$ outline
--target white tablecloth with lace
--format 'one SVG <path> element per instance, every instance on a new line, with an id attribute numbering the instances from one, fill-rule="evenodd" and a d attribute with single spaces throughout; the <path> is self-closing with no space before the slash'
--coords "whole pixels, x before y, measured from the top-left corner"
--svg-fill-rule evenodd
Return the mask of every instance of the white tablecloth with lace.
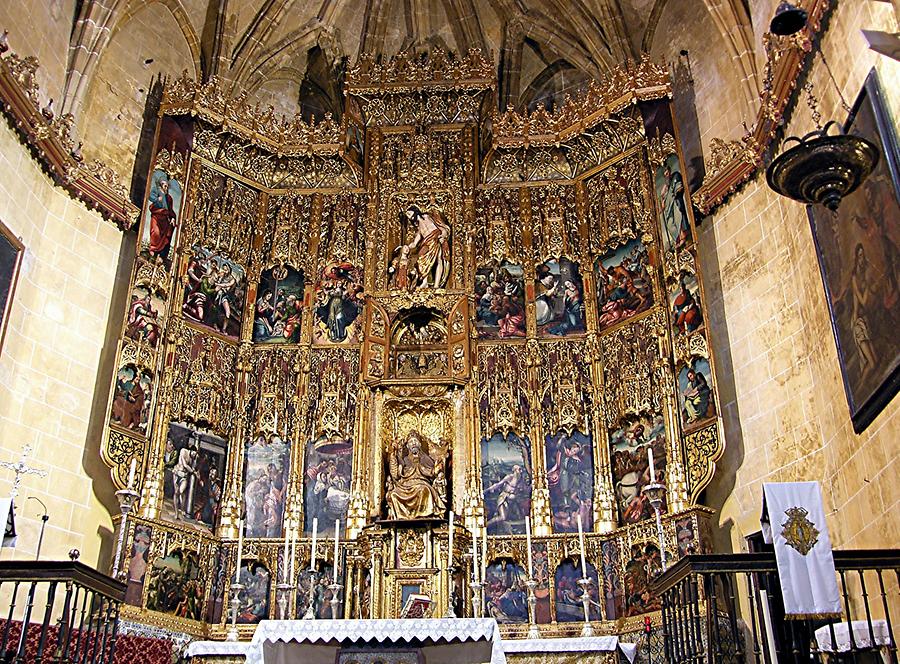
<path id="1" fill-rule="evenodd" d="M 620 643 L 617 636 L 599 636 L 594 637 L 557 638 L 545 639 L 503 640 L 502 645 L 505 654 L 540 653 L 578 652 L 613 652 L 617 650 L 623 654 L 629 662 L 634 662 L 637 650 L 637 645 Z"/>

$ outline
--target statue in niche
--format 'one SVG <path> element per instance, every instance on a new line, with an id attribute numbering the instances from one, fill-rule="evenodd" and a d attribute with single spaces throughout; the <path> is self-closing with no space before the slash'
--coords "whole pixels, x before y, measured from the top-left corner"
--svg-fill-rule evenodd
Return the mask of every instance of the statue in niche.
<path id="1" fill-rule="evenodd" d="M 446 508 L 447 491 L 446 454 L 449 444 L 445 447 L 433 445 L 434 449 L 429 453 L 427 442 L 422 435 L 414 431 L 410 431 L 405 438 L 400 440 L 388 454 L 389 475 L 386 490 L 386 500 L 389 519 L 403 520 L 442 517 Z"/>
<path id="2" fill-rule="evenodd" d="M 413 290 L 424 288 L 442 288 L 446 286 L 450 271 L 450 238 L 451 230 L 437 211 L 423 212 L 417 205 L 410 205 L 403 213 L 403 223 L 415 225 L 415 234 L 409 243 L 398 246 L 395 250 L 388 270 L 391 288 Z"/>

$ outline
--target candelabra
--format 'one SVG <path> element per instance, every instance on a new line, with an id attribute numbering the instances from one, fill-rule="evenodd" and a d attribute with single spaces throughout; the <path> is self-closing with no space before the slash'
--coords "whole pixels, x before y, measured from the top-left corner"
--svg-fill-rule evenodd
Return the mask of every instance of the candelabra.
<path id="1" fill-rule="evenodd" d="M 457 568 L 454 566 L 448 566 L 448 596 L 446 612 L 444 618 L 456 618 L 454 607 L 454 573 Z"/>
<path id="2" fill-rule="evenodd" d="M 311 620 L 316 619 L 314 607 L 315 589 L 317 584 L 316 573 L 311 571 L 309 575 L 310 586 L 309 589 L 308 606 L 302 618 L 304 620 Z"/>
<path id="3" fill-rule="evenodd" d="M 230 602 L 231 610 L 231 624 L 226 637 L 226 641 L 234 642 L 238 641 L 239 637 L 237 626 L 237 617 L 240 604 L 239 593 L 246 586 L 237 582 L 233 582 L 230 587 L 232 597 Z"/>
<path id="4" fill-rule="evenodd" d="M 279 612 L 279 619 L 284 620 L 288 619 L 288 603 L 295 587 L 294 585 L 285 581 L 281 581 L 276 587 L 278 597 L 277 601 Z"/>
<path id="5" fill-rule="evenodd" d="M 667 559 L 664 532 L 661 514 L 661 509 L 666 490 L 666 486 L 658 482 L 654 482 L 644 486 L 642 491 L 648 498 L 654 510 L 659 544 L 662 571 L 665 571 L 667 567 Z"/>
<path id="6" fill-rule="evenodd" d="M 580 578 L 577 582 L 580 587 L 581 585 L 582 592 L 581 601 L 583 606 L 584 616 L 584 621 L 581 633 L 581 637 L 591 637 L 595 635 L 590 620 L 590 596 L 589 589 L 592 584 L 591 578 Z"/>
<path id="7" fill-rule="evenodd" d="M 528 591 L 529 624 L 528 639 L 541 639 L 541 633 L 536 620 L 536 605 L 537 601 L 535 591 L 538 584 L 534 578 L 529 578 L 526 582 Z"/>
<path id="8" fill-rule="evenodd" d="M 331 618 L 335 620 L 339 618 L 338 613 L 338 608 L 341 603 L 340 595 L 343 587 L 336 579 L 328 587 L 332 594 L 330 601 L 329 601 L 331 609 Z"/>
<path id="9" fill-rule="evenodd" d="M 116 496 L 119 502 L 121 517 L 119 525 L 116 548 L 113 564 L 112 577 L 118 579 L 120 575 L 120 569 L 123 576 L 125 574 L 124 565 L 121 565 L 122 553 L 124 542 L 125 534 L 127 530 L 126 525 L 128 516 L 139 498 L 139 493 L 130 487 L 116 492 Z"/>

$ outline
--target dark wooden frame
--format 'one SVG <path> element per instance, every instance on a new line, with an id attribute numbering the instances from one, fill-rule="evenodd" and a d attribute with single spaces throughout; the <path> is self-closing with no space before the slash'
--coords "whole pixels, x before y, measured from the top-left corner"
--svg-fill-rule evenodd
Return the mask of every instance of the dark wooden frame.
<path id="1" fill-rule="evenodd" d="M 895 367 L 870 396 L 859 403 L 850 386 L 844 362 L 844 344 L 853 343 L 851 339 L 841 339 L 833 306 L 833 300 L 817 232 L 817 220 L 830 213 L 820 206 L 808 206 L 807 211 L 815 245 L 816 255 L 825 291 L 831 325 L 837 349 L 843 383 L 854 431 L 858 434 L 867 428 L 877 416 L 890 402 L 900 389 L 900 349 L 890 361 Z M 897 135 L 897 130 L 885 101 L 883 90 L 876 70 L 873 68 L 868 75 L 843 128 L 846 133 L 850 133 L 854 122 L 863 104 L 869 103 L 874 114 L 880 141 L 881 159 L 885 159 L 893 185 L 895 199 L 900 200 L 900 142 Z"/>
<path id="2" fill-rule="evenodd" d="M 2 353 L 6 330 L 9 322 L 9 315 L 11 311 L 17 283 L 21 268 L 22 260 L 24 253 L 24 243 L 0 220 L 0 236 L 10 244 L 16 252 L 10 283 L 9 291 L 5 302 L 0 303 L 0 338 L 0 353 Z"/>

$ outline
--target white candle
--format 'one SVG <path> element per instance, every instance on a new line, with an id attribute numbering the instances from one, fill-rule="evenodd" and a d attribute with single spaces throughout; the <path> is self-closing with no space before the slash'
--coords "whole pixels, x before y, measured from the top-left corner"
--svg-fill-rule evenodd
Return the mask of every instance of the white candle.
<path id="1" fill-rule="evenodd" d="M 577 522 L 579 539 L 582 574 L 582 578 L 588 578 L 586 566 L 585 551 L 584 534 L 582 524 L 581 514 L 577 514 Z"/>
<path id="2" fill-rule="evenodd" d="M 334 551 L 333 578 L 333 583 L 337 585 L 338 579 L 338 573 L 340 565 L 339 555 L 340 556 L 339 548 L 340 534 L 340 519 L 336 519 L 335 524 Z"/>
<path id="3" fill-rule="evenodd" d="M 243 531 L 243 519 L 239 519 L 238 526 L 239 534 L 237 556 L 235 572 L 235 583 L 240 583 L 240 571 L 242 564 Z"/>
<path id="4" fill-rule="evenodd" d="M 453 565 L 453 555 L 454 533 L 454 515 L 453 511 L 450 511 L 449 518 L 448 552 L 448 561 L 447 565 L 449 571 Z"/>
<path id="5" fill-rule="evenodd" d="M 297 529 L 293 529 L 291 532 L 290 566 L 290 574 L 289 572 L 290 583 L 295 583 L 295 563 L 296 557 Z"/>
<path id="6" fill-rule="evenodd" d="M 527 557 L 528 567 L 527 572 L 528 578 L 533 578 L 533 568 L 532 543 L 530 517 L 527 517 L 525 524 L 526 528 L 527 552 Z"/>
<path id="7" fill-rule="evenodd" d="M 313 522 L 312 543 L 311 547 L 310 564 L 310 571 L 315 571 L 315 567 L 317 548 L 317 537 L 318 519 L 314 517 Z"/>
<path id="8" fill-rule="evenodd" d="M 374 593 L 375 589 L 374 586 L 375 568 L 376 560 L 374 546 L 371 552 L 369 578 L 369 619 L 374 619 Z"/>
<path id="9" fill-rule="evenodd" d="M 654 459 L 652 446 L 648 446 L 647 453 L 648 451 L 648 460 L 650 473 L 650 477 L 651 483 L 656 483 L 656 477 Z"/>
<path id="10" fill-rule="evenodd" d="M 136 460 L 134 457 L 131 461 L 129 473 L 128 478 L 127 487 L 128 491 L 133 489 L 136 469 Z"/>
<path id="11" fill-rule="evenodd" d="M 202 541 L 202 537 L 198 537 L 197 556 L 200 557 Z"/>
<path id="12" fill-rule="evenodd" d="M 289 552 L 289 541 L 291 538 L 291 532 L 289 529 L 285 531 L 284 538 L 283 564 L 282 571 L 282 582 L 287 584 L 288 576 Z"/>

